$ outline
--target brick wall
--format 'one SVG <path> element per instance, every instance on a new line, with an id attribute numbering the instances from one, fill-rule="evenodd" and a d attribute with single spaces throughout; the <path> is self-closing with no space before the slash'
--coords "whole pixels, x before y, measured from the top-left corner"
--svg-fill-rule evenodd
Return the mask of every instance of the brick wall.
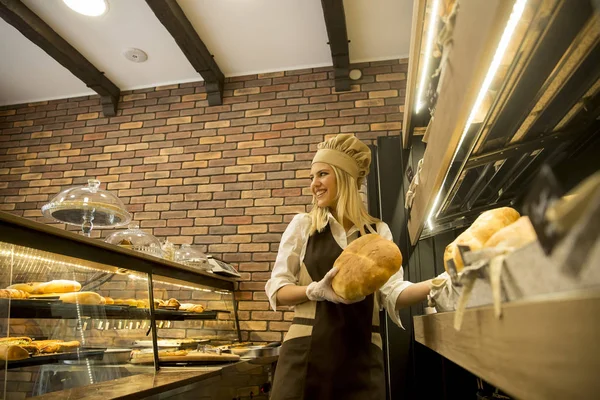
<path id="1" fill-rule="evenodd" d="M 240 271 L 243 279 L 236 294 L 244 340 L 279 340 L 290 325 L 292 312 L 270 310 L 264 290 L 282 233 L 295 213 L 306 211 L 311 200 L 308 177 L 311 160 L 318 142 L 336 133 L 353 133 L 367 143 L 373 143 L 378 136 L 400 134 L 405 93 L 407 59 L 354 65 L 364 73 L 360 80 L 353 82 L 352 91 L 339 93 L 334 90 L 331 67 L 227 78 L 222 106 L 208 107 L 203 82 L 157 87 L 123 93 L 116 117 L 103 118 L 98 96 L 83 97 L 14 106 L 0 107 L 0 210 L 48 223 L 41 215 L 40 208 L 58 192 L 70 186 L 85 184 L 90 177 L 100 179 L 103 185 L 121 198 L 142 228 L 160 238 L 168 237 L 173 243 L 195 243 L 203 250 L 234 264 Z M 98 231 L 92 235 L 103 238 L 112 231 Z"/>

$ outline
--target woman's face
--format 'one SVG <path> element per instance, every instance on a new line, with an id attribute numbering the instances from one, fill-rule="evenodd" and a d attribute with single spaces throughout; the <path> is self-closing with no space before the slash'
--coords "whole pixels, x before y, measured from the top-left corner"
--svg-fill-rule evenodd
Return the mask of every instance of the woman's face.
<path id="1" fill-rule="evenodd" d="M 311 168 L 311 172 L 310 176 L 311 182 L 311 190 L 316 200 L 318 206 L 323 208 L 327 207 L 335 209 L 337 193 L 337 183 L 335 174 L 331 166 L 325 163 L 314 163 Z"/>

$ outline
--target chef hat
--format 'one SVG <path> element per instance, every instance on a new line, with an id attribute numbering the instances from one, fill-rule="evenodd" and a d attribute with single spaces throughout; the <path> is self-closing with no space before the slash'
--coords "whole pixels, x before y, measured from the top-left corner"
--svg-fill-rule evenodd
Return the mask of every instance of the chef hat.
<path id="1" fill-rule="evenodd" d="M 356 180 L 359 186 L 363 183 L 365 177 L 369 172 L 371 160 L 371 152 L 367 145 L 366 145 L 354 136 L 350 134 L 340 134 L 324 142 L 318 144 L 318 151 L 313 159 L 312 164 L 320 162 L 335 166 L 345 171 Z"/>

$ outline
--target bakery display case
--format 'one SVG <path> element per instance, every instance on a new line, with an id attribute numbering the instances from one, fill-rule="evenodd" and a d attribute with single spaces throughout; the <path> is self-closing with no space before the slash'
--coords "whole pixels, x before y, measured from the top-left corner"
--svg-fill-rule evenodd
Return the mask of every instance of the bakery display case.
<path id="1" fill-rule="evenodd" d="M 220 346 L 241 342 L 233 291 L 235 280 L 217 275 L 205 270 L 155 257 L 152 253 L 130 248 L 136 242 L 111 244 L 0 212 L 0 362 L 2 366 L 1 390 L 5 399 L 31 397 L 111 380 L 152 373 L 166 366 L 200 366 L 228 363 L 241 359 L 237 355 L 215 350 Z M 122 240 L 128 240 L 131 231 L 120 232 Z"/>

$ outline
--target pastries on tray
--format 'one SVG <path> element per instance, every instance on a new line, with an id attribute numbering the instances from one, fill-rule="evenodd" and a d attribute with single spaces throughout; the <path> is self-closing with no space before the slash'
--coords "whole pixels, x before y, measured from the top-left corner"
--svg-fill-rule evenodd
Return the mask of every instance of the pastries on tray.
<path id="1" fill-rule="evenodd" d="M 6 338 L 0 338 L 0 360 L 7 361 L 21 360 L 29 358 L 30 354 L 31 355 L 61 353 L 75 351 L 80 347 L 80 341 L 46 340 L 35 341 L 28 337 L 8 337 Z"/>

